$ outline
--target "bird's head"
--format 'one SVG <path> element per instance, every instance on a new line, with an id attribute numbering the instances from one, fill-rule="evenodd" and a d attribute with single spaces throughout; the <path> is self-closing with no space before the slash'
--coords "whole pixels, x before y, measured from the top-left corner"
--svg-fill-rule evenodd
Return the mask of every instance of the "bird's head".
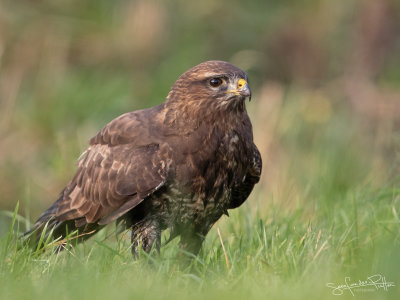
<path id="1" fill-rule="evenodd" d="M 203 102 L 205 101 L 211 105 L 213 103 L 221 107 L 231 107 L 244 106 L 244 101 L 247 97 L 251 98 L 251 91 L 248 82 L 248 77 L 246 73 L 232 64 L 222 61 L 207 61 L 196 66 L 190 69 L 180 76 L 172 87 L 167 99 L 167 101 L 188 102 Z"/>

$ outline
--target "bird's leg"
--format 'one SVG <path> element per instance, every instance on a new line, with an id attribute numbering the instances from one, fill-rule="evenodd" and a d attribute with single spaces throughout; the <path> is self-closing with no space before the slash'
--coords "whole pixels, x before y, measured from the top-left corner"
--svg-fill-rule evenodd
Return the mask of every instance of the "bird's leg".
<path id="1" fill-rule="evenodd" d="M 132 253 L 136 258 L 139 253 L 139 247 L 141 247 L 146 253 L 150 253 L 155 241 L 155 248 L 159 254 L 161 243 L 161 232 L 160 225 L 158 221 L 154 219 L 145 219 L 137 223 L 132 226 L 132 235 L 131 239 L 132 243 Z"/>
<path id="2" fill-rule="evenodd" d="M 197 255 L 201 248 L 203 242 L 207 233 L 208 232 L 206 232 L 190 229 L 183 231 L 180 236 L 180 248 L 186 252 L 188 252 L 194 255 Z"/>

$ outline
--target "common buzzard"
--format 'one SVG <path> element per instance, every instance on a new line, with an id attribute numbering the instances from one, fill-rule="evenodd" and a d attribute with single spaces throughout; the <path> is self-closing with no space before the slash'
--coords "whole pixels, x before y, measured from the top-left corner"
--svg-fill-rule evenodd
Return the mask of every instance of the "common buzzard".
<path id="1" fill-rule="evenodd" d="M 209 61 L 197 65 L 180 76 L 171 89 L 164 103 L 147 109 L 126 113 L 113 120 L 89 141 L 89 146 L 79 159 L 77 172 L 52 206 L 42 214 L 29 232 L 35 231 L 38 237 L 45 227 L 52 230 L 53 238 L 65 237 L 68 232 L 77 231 L 85 239 L 109 223 L 118 220 L 132 228 L 133 253 L 137 253 L 139 245 L 148 253 L 154 245 L 159 250 L 162 230 L 170 229 L 170 237 L 180 236 L 180 247 L 186 251 L 197 254 L 207 233 L 215 222 L 230 209 L 240 206 L 247 198 L 260 177 L 262 164 L 260 154 L 253 141 L 252 127 L 245 105 L 245 99 L 251 96 L 246 73 L 229 63 L 221 61 Z"/>

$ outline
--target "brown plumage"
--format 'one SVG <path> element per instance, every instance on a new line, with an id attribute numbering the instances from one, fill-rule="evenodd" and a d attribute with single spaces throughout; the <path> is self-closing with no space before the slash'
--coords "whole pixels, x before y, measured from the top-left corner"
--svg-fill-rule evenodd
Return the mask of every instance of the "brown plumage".
<path id="1" fill-rule="evenodd" d="M 170 228 L 172 238 L 180 234 L 180 244 L 184 250 L 197 254 L 205 236 L 212 226 L 227 210 L 240 206 L 247 198 L 261 175 L 261 156 L 253 141 L 252 126 L 245 107 L 245 98 L 251 96 L 246 73 L 231 64 L 221 61 L 209 61 L 198 65 L 184 73 L 174 84 L 165 102 L 152 108 L 127 113 L 113 120 L 89 141 L 89 147 L 80 157 L 76 174 L 62 192 L 58 200 L 40 216 L 31 231 L 41 232 L 45 224 L 54 229 L 53 236 L 57 238 L 75 230 L 87 237 L 114 220 L 122 221 L 132 228 L 133 252 L 137 252 L 139 243 L 148 253 L 154 244 L 159 250 L 161 231 Z"/>

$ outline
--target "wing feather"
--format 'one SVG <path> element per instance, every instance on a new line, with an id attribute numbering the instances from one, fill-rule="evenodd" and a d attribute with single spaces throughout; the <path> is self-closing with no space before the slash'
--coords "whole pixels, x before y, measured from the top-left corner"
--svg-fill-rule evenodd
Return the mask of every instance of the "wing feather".
<path id="1" fill-rule="evenodd" d="M 157 153 L 159 147 L 148 147 L 130 152 L 129 163 L 124 164 L 122 160 L 126 159 L 124 150 L 115 147 L 109 151 L 113 151 L 113 162 L 108 170 L 102 166 L 102 161 L 110 158 L 106 156 L 102 156 L 102 160 L 99 162 L 99 155 L 88 155 L 94 158 L 80 165 L 78 171 L 83 174 L 75 177 L 77 180 L 70 183 L 63 195 L 63 200 L 59 203 L 56 216 L 64 220 L 68 220 L 85 217 L 87 223 L 93 223 L 102 219 L 102 225 L 106 222 L 110 222 L 115 219 L 114 217 L 108 218 L 106 217 L 124 213 L 138 204 L 146 197 L 157 189 L 165 182 L 166 176 L 166 171 L 161 170 L 165 164 L 153 162 L 159 159 Z M 107 145 L 101 145 L 97 147 L 93 146 L 87 151 L 94 152 L 103 151 L 98 147 L 110 147 Z M 131 145 L 127 144 L 121 147 L 128 147 Z"/>
<path id="2" fill-rule="evenodd" d="M 151 126 L 150 121 L 155 119 L 150 114 L 156 113 L 158 108 L 125 114 L 114 120 L 90 140 L 90 147 L 81 155 L 76 174 L 58 199 L 48 211 L 44 213 L 38 221 L 39 225 L 51 218 L 55 218 L 60 222 L 75 220 L 75 225 L 84 226 L 85 224 L 96 223 L 100 225 L 104 225 L 116 219 L 137 205 L 166 182 L 168 171 L 166 167 L 167 163 L 166 146 L 157 139 L 157 133 L 150 134 Z"/>
<path id="3" fill-rule="evenodd" d="M 247 199 L 253 189 L 255 184 L 259 181 L 261 175 L 262 167 L 262 161 L 261 156 L 257 148 L 253 143 L 253 155 L 251 164 L 249 169 L 248 169 L 243 182 L 232 190 L 232 194 L 229 209 L 237 208 Z"/>

